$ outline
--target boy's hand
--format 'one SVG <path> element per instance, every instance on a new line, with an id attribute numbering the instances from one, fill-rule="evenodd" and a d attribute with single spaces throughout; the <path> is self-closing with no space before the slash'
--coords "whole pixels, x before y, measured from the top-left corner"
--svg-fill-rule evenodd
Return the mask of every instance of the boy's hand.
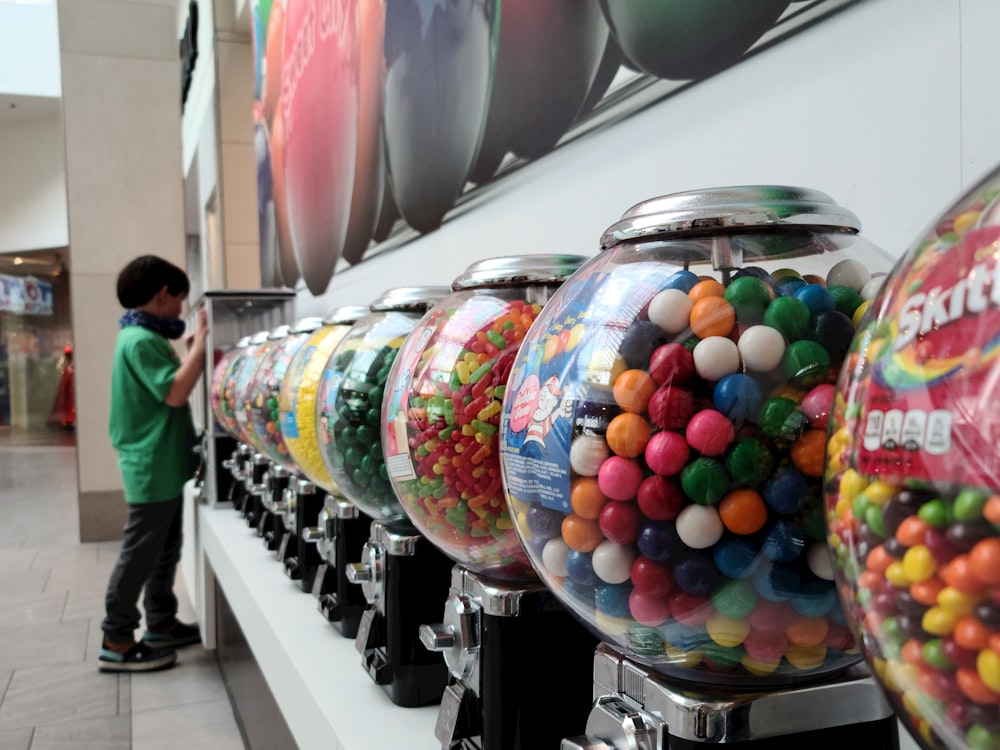
<path id="1" fill-rule="evenodd" d="M 194 331 L 186 335 L 184 340 L 188 350 L 196 346 L 204 350 L 207 343 L 208 332 L 207 313 L 206 309 L 201 309 L 198 313 L 196 327 Z"/>

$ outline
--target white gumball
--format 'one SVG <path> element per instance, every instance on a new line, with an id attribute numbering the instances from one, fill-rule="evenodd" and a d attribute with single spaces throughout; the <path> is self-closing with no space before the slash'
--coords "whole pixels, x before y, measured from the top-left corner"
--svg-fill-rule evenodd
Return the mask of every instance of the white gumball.
<path id="1" fill-rule="evenodd" d="M 751 371 L 764 372 L 770 371 L 779 365 L 785 351 L 785 344 L 783 336 L 777 329 L 764 325 L 756 325 L 746 329 L 740 337 L 737 345 L 739 353 L 746 368 Z"/>
<path id="2" fill-rule="evenodd" d="M 840 286 L 848 287 L 859 293 L 871 279 L 871 272 L 861 261 L 852 259 L 845 259 L 833 266 L 828 273 L 826 280 L 827 287 Z"/>
<path id="3" fill-rule="evenodd" d="M 879 275 L 875 276 L 862 287 L 860 294 L 863 300 L 870 301 L 874 299 L 884 284 L 887 277 L 884 273 Z"/>
<path id="4" fill-rule="evenodd" d="M 830 552 L 827 546 L 821 543 L 815 543 L 810 548 L 807 554 L 808 567 L 814 575 L 824 580 L 834 580 L 835 574 Z"/>
<path id="5" fill-rule="evenodd" d="M 706 380 L 717 381 L 728 375 L 738 372 L 740 367 L 740 355 L 736 344 L 728 338 L 719 336 L 710 336 L 700 341 L 695 347 L 692 353 L 696 370 L 699 376 Z"/>
<path id="6" fill-rule="evenodd" d="M 546 569 L 553 575 L 559 577 L 564 577 L 568 574 L 567 559 L 570 552 L 570 547 L 560 537 L 554 537 L 547 542 L 543 548 L 542 553 L 542 562 Z"/>
<path id="7" fill-rule="evenodd" d="M 610 584 L 620 584 L 630 579 L 632 565 L 635 558 L 635 554 L 631 547 L 619 544 L 609 540 L 605 540 L 598 545 L 592 554 L 591 560 L 595 574 L 603 581 Z"/>
<path id="8" fill-rule="evenodd" d="M 569 458 L 572 471 L 581 476 L 597 476 L 600 466 L 610 455 L 610 451 L 603 437 L 588 435 L 584 435 L 576 438 L 571 445 Z"/>
<path id="9" fill-rule="evenodd" d="M 654 296 L 648 307 L 648 315 L 649 319 L 667 333 L 680 333 L 688 328 L 693 303 L 688 295 L 678 289 L 667 289 Z"/>
<path id="10" fill-rule="evenodd" d="M 691 505 L 682 510 L 676 519 L 676 531 L 682 542 L 692 549 L 703 549 L 713 546 L 722 536 L 724 529 L 720 516 L 713 506 Z"/>

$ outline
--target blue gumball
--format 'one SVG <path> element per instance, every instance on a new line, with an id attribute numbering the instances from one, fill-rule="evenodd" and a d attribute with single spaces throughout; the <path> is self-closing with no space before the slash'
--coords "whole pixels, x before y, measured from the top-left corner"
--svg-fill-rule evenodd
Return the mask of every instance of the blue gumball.
<path id="1" fill-rule="evenodd" d="M 595 605 L 595 591 L 593 585 L 580 584 L 568 578 L 564 580 L 562 589 L 565 595 L 569 597 L 575 604 L 584 606 L 588 609 L 592 609 Z"/>
<path id="2" fill-rule="evenodd" d="M 837 593 L 832 581 L 812 580 L 802 585 L 800 595 L 792 603 L 793 609 L 798 613 L 806 617 L 818 617 L 823 616 L 831 612 L 837 602 Z"/>
<path id="3" fill-rule="evenodd" d="M 699 276 L 690 271 L 683 270 L 674 274 L 667 279 L 663 286 L 663 290 L 670 289 L 677 289 L 684 292 L 685 294 L 689 292 L 691 288 L 701 281 Z"/>
<path id="4" fill-rule="evenodd" d="M 761 550 L 764 555 L 776 563 L 789 562 L 799 557 L 805 549 L 807 544 L 807 538 L 802 529 L 796 524 L 785 521 L 777 521 L 766 534 Z"/>
<path id="5" fill-rule="evenodd" d="M 641 525 L 637 540 L 637 546 L 641 554 L 652 560 L 666 562 L 671 561 L 680 549 L 684 548 L 673 522 L 648 522 Z"/>
<path id="6" fill-rule="evenodd" d="M 744 539 L 732 538 L 734 539 L 724 539 L 715 545 L 713 552 L 713 560 L 716 566 L 723 575 L 735 579 L 742 578 L 752 575 L 759 558 L 759 552 L 756 546 Z"/>
<path id="7" fill-rule="evenodd" d="M 598 582 L 598 578 L 594 570 L 590 552 L 586 553 L 575 550 L 571 550 L 568 554 L 566 561 L 567 573 L 568 578 L 573 581 L 582 586 L 593 586 Z"/>
<path id="8" fill-rule="evenodd" d="M 807 284 L 795 290 L 794 296 L 806 305 L 814 318 L 822 313 L 835 310 L 836 305 L 833 297 L 825 287 L 819 284 Z"/>
<path id="9" fill-rule="evenodd" d="M 798 593 L 801 587 L 800 573 L 794 567 L 774 564 L 761 564 L 754 573 L 751 580 L 757 593 L 763 598 L 773 602 L 782 602 L 794 598 Z"/>
<path id="10" fill-rule="evenodd" d="M 762 495 L 767 505 L 775 512 L 787 515 L 797 513 L 804 505 L 808 498 L 809 484 L 805 476 L 793 468 L 782 468 L 777 471 L 763 487 Z"/>
<path id="11" fill-rule="evenodd" d="M 526 525 L 533 535 L 545 539 L 551 538 L 560 533 L 562 524 L 565 514 L 545 507 L 539 504 L 533 504 L 526 512 Z"/>
<path id="12" fill-rule="evenodd" d="M 743 422 L 756 416 L 759 412 L 763 402 L 762 394 L 759 386 L 753 378 L 744 374 L 737 373 L 725 376 L 716 385 L 713 396 L 713 402 L 716 409 L 734 422 Z"/>
<path id="13" fill-rule="evenodd" d="M 601 585 L 596 588 L 595 597 L 596 608 L 602 613 L 611 617 L 620 618 L 626 618 L 630 616 L 629 597 L 633 589 L 632 584 L 617 584 L 615 585 Z"/>
<path id="14" fill-rule="evenodd" d="M 712 561 L 704 555 L 697 553 L 690 553 L 683 556 L 676 564 L 674 568 L 674 582 L 682 591 L 693 596 L 700 596 L 709 594 L 715 588 L 719 578 L 719 572 Z"/>

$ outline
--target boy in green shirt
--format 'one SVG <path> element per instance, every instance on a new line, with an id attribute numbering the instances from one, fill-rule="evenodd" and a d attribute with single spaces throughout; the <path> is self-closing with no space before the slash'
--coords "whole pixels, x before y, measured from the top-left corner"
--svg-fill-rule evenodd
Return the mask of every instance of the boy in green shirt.
<path id="1" fill-rule="evenodd" d="M 106 596 L 106 616 L 102 624 L 104 637 L 98 663 L 101 671 L 150 671 L 173 666 L 177 657 L 173 647 L 200 642 L 197 626 L 180 623 L 176 618 L 178 604 L 173 592 L 176 567 L 181 555 L 182 487 L 195 471 L 195 436 L 188 399 L 204 368 L 207 325 L 203 310 L 188 351 L 182 361 L 168 340 L 182 337 L 186 325 L 180 318 L 189 289 L 189 279 L 182 269 L 156 256 L 142 256 L 129 263 L 118 276 L 117 295 L 126 312 L 122 317 L 114 357 L 111 388 L 110 435 L 119 460 L 129 513 L 119 557 L 111 575 Z M 134 640 L 134 631 L 141 623 L 137 603 L 143 587 L 147 630 L 139 643 Z"/>

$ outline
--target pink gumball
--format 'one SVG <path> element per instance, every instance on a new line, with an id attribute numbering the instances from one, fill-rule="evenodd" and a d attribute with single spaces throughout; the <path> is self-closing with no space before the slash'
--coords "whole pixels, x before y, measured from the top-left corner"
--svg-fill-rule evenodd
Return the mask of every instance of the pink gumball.
<path id="1" fill-rule="evenodd" d="M 678 433 L 667 431 L 663 431 L 652 436 L 646 446 L 645 457 L 648 467 L 657 474 L 664 476 L 677 475 L 690 459 L 690 452 L 687 441 Z"/>
<path id="2" fill-rule="evenodd" d="M 685 433 L 688 443 L 693 448 L 706 456 L 717 456 L 722 455 L 733 440 L 735 435 L 735 429 L 733 425 L 725 415 L 712 409 L 705 409 L 694 415 L 688 423 Z"/>
<path id="3" fill-rule="evenodd" d="M 630 500 L 635 497 L 643 478 L 642 470 L 636 461 L 619 456 L 611 456 L 602 463 L 598 473 L 598 484 L 602 493 L 610 499 L 620 501 Z"/>
<path id="4" fill-rule="evenodd" d="M 808 392 L 800 404 L 801 411 L 807 416 L 811 427 L 818 429 L 826 429 L 833 406 L 836 389 L 832 384 L 820 384 Z"/>
<path id="5" fill-rule="evenodd" d="M 642 593 L 637 589 L 633 589 L 629 597 L 629 609 L 634 619 L 642 625 L 649 627 L 656 627 L 663 624 L 670 617 L 670 610 L 666 599 L 661 597 L 648 596 Z"/>
<path id="6" fill-rule="evenodd" d="M 746 651 L 747 655 L 756 660 L 766 663 L 774 663 L 780 660 L 786 651 L 788 644 L 788 640 L 784 633 L 779 631 L 773 632 L 765 632 L 752 629 L 750 633 L 742 644 Z"/>

